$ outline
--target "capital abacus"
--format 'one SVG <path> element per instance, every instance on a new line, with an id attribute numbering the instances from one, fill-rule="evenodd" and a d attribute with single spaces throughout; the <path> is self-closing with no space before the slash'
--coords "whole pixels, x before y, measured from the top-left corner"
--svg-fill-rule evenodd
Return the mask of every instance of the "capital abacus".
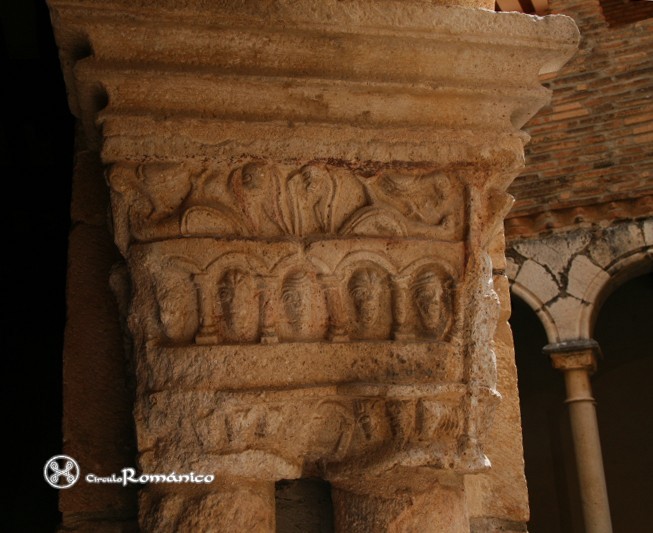
<path id="1" fill-rule="evenodd" d="M 85 476 L 86 483 L 103 484 L 121 484 L 126 487 L 128 483 L 140 484 L 153 483 L 210 483 L 214 481 L 215 476 L 210 474 L 206 475 L 192 473 L 186 474 L 177 474 L 173 472 L 169 474 L 141 474 L 136 477 L 136 470 L 132 468 L 123 468 L 121 471 L 122 475 L 117 475 L 114 473 L 110 476 L 103 477 L 90 473 Z"/>

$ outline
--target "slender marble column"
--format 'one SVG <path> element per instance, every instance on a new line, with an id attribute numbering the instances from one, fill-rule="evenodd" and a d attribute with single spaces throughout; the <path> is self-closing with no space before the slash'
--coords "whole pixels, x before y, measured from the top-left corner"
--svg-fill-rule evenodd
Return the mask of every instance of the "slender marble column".
<path id="1" fill-rule="evenodd" d="M 581 340 L 547 345 L 543 351 L 551 356 L 553 366 L 564 373 L 567 396 L 566 402 L 569 409 L 584 520 L 587 533 L 611 533 L 612 529 L 607 489 L 606 485 L 596 411 L 590 380 L 590 376 L 596 369 L 599 347 L 595 340 Z"/>

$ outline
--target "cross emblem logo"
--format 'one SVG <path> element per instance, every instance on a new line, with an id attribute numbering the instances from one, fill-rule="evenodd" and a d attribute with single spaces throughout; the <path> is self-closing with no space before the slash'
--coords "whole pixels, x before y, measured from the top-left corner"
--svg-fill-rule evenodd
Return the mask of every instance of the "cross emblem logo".
<path id="1" fill-rule="evenodd" d="M 47 460 L 44 469 L 44 476 L 47 483 L 51 486 L 57 489 L 64 489 L 69 488 L 76 483 L 80 475 L 80 471 L 78 463 L 71 457 L 64 455 L 57 455 Z"/>

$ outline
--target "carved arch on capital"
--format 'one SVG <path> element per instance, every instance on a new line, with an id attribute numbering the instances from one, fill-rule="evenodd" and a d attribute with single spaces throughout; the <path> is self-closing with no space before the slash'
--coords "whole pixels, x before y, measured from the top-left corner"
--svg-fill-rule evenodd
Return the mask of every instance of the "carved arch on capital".
<path id="1" fill-rule="evenodd" d="M 291 270 L 300 270 L 311 271 L 315 270 L 316 262 L 312 257 L 306 257 L 300 252 L 299 254 L 293 253 L 282 257 L 269 267 L 269 271 L 270 275 L 278 277 L 283 277 Z M 319 267 L 317 272 L 321 273 Z"/>
<path id="2" fill-rule="evenodd" d="M 343 272 L 350 268 L 355 267 L 356 264 L 369 263 L 374 264 L 386 271 L 389 275 L 393 275 L 397 274 L 397 268 L 387 255 L 381 252 L 371 251 L 357 251 L 347 254 L 338 264 L 333 271 L 336 273 Z"/>
<path id="3" fill-rule="evenodd" d="M 424 268 L 431 267 L 436 269 L 444 275 L 454 277 L 450 267 L 445 263 L 441 261 L 435 260 L 431 257 L 422 257 L 410 263 L 406 266 L 402 268 L 399 274 L 403 276 L 409 276 L 413 275 L 420 270 Z"/>
<path id="4" fill-rule="evenodd" d="M 271 271 L 272 269 L 265 261 L 253 254 L 246 252 L 234 251 L 236 252 L 228 252 L 218 256 L 210 261 L 203 270 L 209 273 L 231 268 L 244 268 L 253 275 L 260 273 L 266 273 Z"/>
<path id="5" fill-rule="evenodd" d="M 312 255 L 307 257 L 307 259 L 310 263 L 315 269 L 319 275 L 324 276 L 328 276 L 333 274 L 332 270 L 328 264 L 323 260 Z"/>
<path id="6" fill-rule="evenodd" d="M 177 254 L 168 254 L 161 258 L 162 262 L 167 264 L 174 269 L 189 274 L 195 274 L 206 270 L 199 263 L 189 258 L 189 257 Z"/>

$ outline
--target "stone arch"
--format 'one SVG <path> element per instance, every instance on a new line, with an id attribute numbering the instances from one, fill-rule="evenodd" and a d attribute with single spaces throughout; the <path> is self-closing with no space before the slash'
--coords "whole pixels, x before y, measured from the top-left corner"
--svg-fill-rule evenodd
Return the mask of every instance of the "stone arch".
<path id="1" fill-rule="evenodd" d="M 549 343 L 557 342 L 558 336 L 557 328 L 553 317 L 549 311 L 535 293 L 531 291 L 525 286 L 515 281 L 511 282 L 511 293 L 527 304 L 534 312 L 539 319 L 546 333 L 547 337 Z"/>
<path id="2" fill-rule="evenodd" d="M 598 309 L 611 290 L 630 276 L 636 275 L 653 262 L 653 218 L 640 221 L 629 221 L 604 228 L 580 229 L 539 238 L 512 242 L 507 270 L 512 292 L 528 303 L 541 319 L 551 344 L 590 338 Z"/>
<path id="3" fill-rule="evenodd" d="M 258 274 L 267 274 L 270 269 L 269 265 L 260 257 L 249 252 L 242 252 L 232 252 L 224 253 L 212 259 L 204 269 L 207 272 L 219 272 L 225 269 L 232 268 L 242 268 L 253 275 Z"/>
<path id="4" fill-rule="evenodd" d="M 400 273 L 402 275 L 414 275 L 416 272 L 425 267 L 432 267 L 443 274 L 453 278 L 452 268 L 446 262 L 439 260 L 435 260 L 431 257 L 426 257 L 415 260 L 403 268 Z"/>
<path id="5" fill-rule="evenodd" d="M 630 250 L 614 259 L 606 269 L 609 276 L 607 280 L 602 276 L 594 276 L 588 284 L 583 300 L 589 302 L 589 306 L 583 308 L 581 319 L 582 331 L 587 338 L 591 338 L 597 318 L 603 304 L 616 289 L 631 279 L 648 272 L 653 272 L 653 246 L 646 249 Z"/>
<path id="6" fill-rule="evenodd" d="M 342 272 L 359 264 L 367 263 L 376 265 L 390 275 L 398 273 L 396 267 L 385 253 L 374 251 L 359 250 L 347 254 L 339 263 L 335 269 L 335 272 Z"/>

